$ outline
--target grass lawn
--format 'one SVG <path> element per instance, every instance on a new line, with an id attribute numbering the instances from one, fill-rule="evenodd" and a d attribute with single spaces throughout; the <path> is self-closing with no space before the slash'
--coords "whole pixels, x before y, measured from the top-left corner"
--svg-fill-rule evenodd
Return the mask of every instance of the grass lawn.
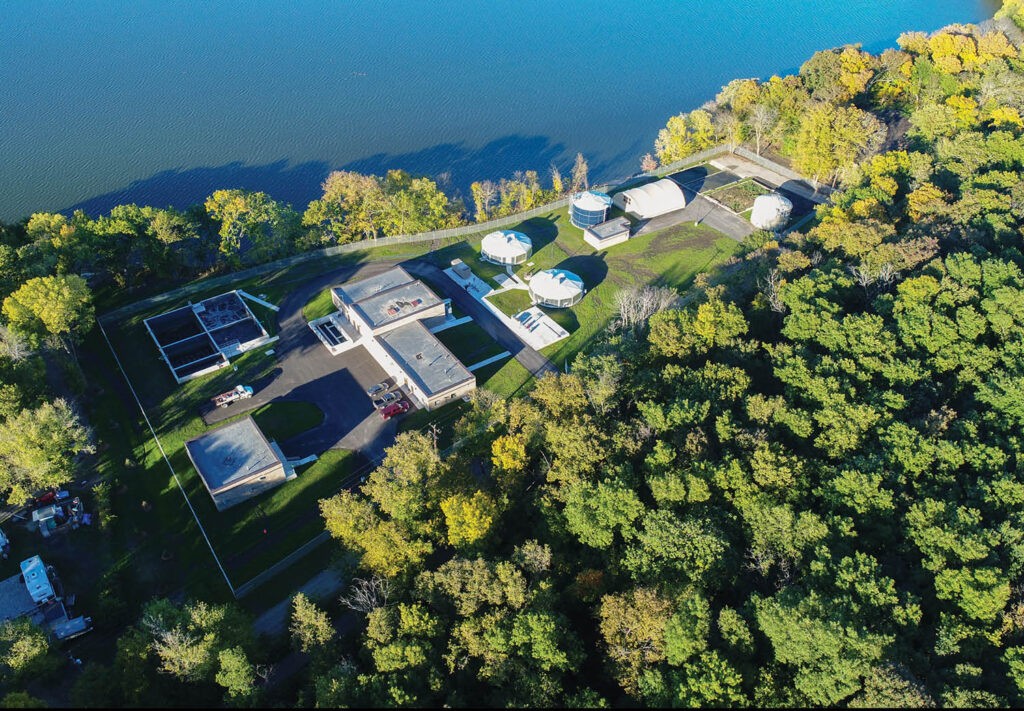
<path id="1" fill-rule="evenodd" d="M 514 316 L 533 305 L 528 291 L 521 289 L 509 289 L 492 295 L 486 298 L 501 311 L 509 316 Z"/>
<path id="2" fill-rule="evenodd" d="M 759 196 L 768 194 L 770 191 L 750 179 L 746 179 L 739 182 L 706 193 L 736 213 L 741 213 L 752 208 L 755 199 Z"/>
<path id="3" fill-rule="evenodd" d="M 528 219 L 509 228 L 530 235 L 534 251 L 527 263 L 516 268 L 516 273 L 523 279 L 536 271 L 557 267 L 573 272 L 582 277 L 588 291 L 580 303 L 568 309 L 543 309 L 557 322 L 571 333 L 570 337 L 545 348 L 542 352 L 560 366 L 584 349 L 608 324 L 615 315 L 614 298 L 620 289 L 635 285 L 656 284 L 685 290 L 697 273 L 710 270 L 737 252 L 739 244 L 710 228 L 688 223 L 631 239 L 627 242 L 597 253 L 583 241 L 582 230 L 571 225 L 566 207 L 550 213 Z M 478 269 L 481 234 L 467 239 L 465 243 L 444 248 L 424 258 L 446 268 L 454 257 L 462 258 L 481 277 L 487 276 L 486 267 Z M 504 312 L 511 316 L 529 306 L 529 297 L 526 291 L 509 291 L 490 300 Z"/>
<path id="4" fill-rule="evenodd" d="M 311 299 L 303 308 L 303 315 L 306 321 L 311 321 L 328 315 L 335 312 L 337 308 L 334 304 L 332 297 L 332 290 L 328 287 Z"/>
<path id="5" fill-rule="evenodd" d="M 461 325 L 438 332 L 436 336 L 464 365 L 469 366 L 503 352 L 503 348 L 495 341 L 479 326 L 472 321 Z"/>
<path id="6" fill-rule="evenodd" d="M 240 585 L 323 530 L 316 501 L 337 491 L 354 465 L 354 455 L 331 452 L 307 468 L 297 479 L 224 512 L 218 512 L 184 450 L 184 442 L 210 429 L 200 417 L 200 409 L 209 398 L 238 384 L 256 384 L 273 374 L 277 361 L 259 348 L 234 359 L 232 366 L 177 386 L 141 324 L 144 313 L 106 327 L 112 342 L 146 410 L 167 455 L 234 585 Z M 273 402 L 250 413 L 268 436 L 281 442 L 321 423 L 323 414 L 314 404 L 301 402 Z M 149 440 L 140 458 L 142 471 L 138 475 L 166 483 L 159 492 L 151 492 L 173 517 L 191 516 L 175 503 L 181 497 L 158 449 Z M 187 528 L 183 520 L 166 521 L 165 530 L 177 533 Z M 204 560 L 195 562 L 209 568 L 201 539 L 196 533 Z M 242 411 L 234 419 L 247 415 Z"/>

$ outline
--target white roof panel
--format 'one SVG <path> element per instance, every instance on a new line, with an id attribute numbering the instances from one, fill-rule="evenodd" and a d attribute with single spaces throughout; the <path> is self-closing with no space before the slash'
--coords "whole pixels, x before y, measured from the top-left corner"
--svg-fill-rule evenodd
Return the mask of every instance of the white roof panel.
<path id="1" fill-rule="evenodd" d="M 584 283 L 580 277 L 569 271 L 558 269 L 550 269 L 539 272 L 529 280 L 529 288 L 534 294 L 543 299 L 553 301 L 561 301 L 572 298 L 584 291 Z"/>
<path id="2" fill-rule="evenodd" d="M 599 211 L 607 208 L 612 204 L 612 200 L 607 194 L 594 191 L 587 191 L 573 195 L 572 204 L 580 209 L 590 211 Z"/>
<path id="3" fill-rule="evenodd" d="M 511 230 L 499 230 L 490 233 L 484 237 L 481 243 L 482 252 L 495 257 L 515 257 L 528 254 L 532 248 L 532 243 L 529 237 L 523 233 Z"/>

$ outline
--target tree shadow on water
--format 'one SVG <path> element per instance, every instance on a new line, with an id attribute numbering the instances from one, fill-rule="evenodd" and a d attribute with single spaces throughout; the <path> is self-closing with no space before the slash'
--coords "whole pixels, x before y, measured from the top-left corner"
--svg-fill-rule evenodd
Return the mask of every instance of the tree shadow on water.
<path id="1" fill-rule="evenodd" d="M 406 153 L 379 153 L 338 165 L 325 159 L 293 164 L 286 158 L 260 165 L 237 161 L 218 166 L 166 169 L 117 189 L 79 202 L 59 211 L 66 213 L 80 209 L 93 216 L 109 212 L 115 206 L 129 203 L 183 209 L 203 202 L 213 191 L 221 189 L 241 189 L 265 192 L 276 200 L 289 203 L 301 213 L 312 200 L 321 197 L 322 182 L 332 170 L 346 170 L 369 174 L 384 175 L 388 170 L 402 169 L 416 176 L 426 175 L 439 180 L 441 187 L 454 196 L 468 196 L 471 182 L 512 177 L 516 171 L 536 170 L 546 185 L 550 165 L 557 164 L 565 175 L 571 167 L 571 157 L 562 143 L 553 143 L 549 137 L 509 135 L 491 141 L 479 148 L 471 148 L 462 143 L 446 143 Z"/>
<path id="2" fill-rule="evenodd" d="M 276 200 L 290 203 L 301 211 L 309 201 L 320 195 L 322 182 L 329 172 L 328 164 L 319 160 L 290 166 L 286 159 L 262 165 L 250 165 L 240 162 L 216 166 L 164 170 L 148 178 L 135 181 L 125 187 L 74 204 L 61 212 L 81 210 L 93 216 L 109 212 L 115 206 L 125 204 L 133 204 L 183 209 L 203 203 L 208 196 L 218 189 L 241 189 L 266 192 Z"/>

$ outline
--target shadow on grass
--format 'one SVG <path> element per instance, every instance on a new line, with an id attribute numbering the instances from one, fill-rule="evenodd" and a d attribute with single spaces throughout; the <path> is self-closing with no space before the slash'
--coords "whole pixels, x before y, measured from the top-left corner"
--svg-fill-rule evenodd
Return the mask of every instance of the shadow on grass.
<path id="1" fill-rule="evenodd" d="M 558 222 L 562 215 L 550 215 L 530 218 L 511 227 L 511 229 L 524 233 L 531 238 L 533 253 L 538 252 L 557 238 L 559 231 Z"/>
<path id="2" fill-rule="evenodd" d="M 604 257 L 604 253 L 593 255 L 580 255 L 567 258 L 558 264 L 555 268 L 569 271 L 581 277 L 587 290 L 592 290 L 602 283 L 607 276 L 609 269 Z"/>

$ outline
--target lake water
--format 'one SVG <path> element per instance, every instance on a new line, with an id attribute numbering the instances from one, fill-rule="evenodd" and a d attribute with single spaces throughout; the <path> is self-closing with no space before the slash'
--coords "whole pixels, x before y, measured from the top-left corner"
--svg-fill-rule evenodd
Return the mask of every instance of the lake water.
<path id="1" fill-rule="evenodd" d="M 13 220 L 35 211 L 82 207 L 94 213 L 123 202 L 186 206 L 225 186 L 260 189 L 303 208 L 328 172 L 339 167 L 374 173 L 398 167 L 425 174 L 449 173 L 456 188 L 476 179 L 504 177 L 519 169 L 545 170 L 554 161 L 567 171 L 577 150 L 588 156 L 593 180 L 630 175 L 670 115 L 699 106 L 731 78 L 793 72 L 815 50 L 857 41 L 872 51 L 893 45 L 902 30 L 933 30 L 953 22 L 976 22 L 992 16 L 998 0 L 503 0 L 447 2 L 440 0 L 174 2 L 166 0 L 5 0 L 0 7 L 0 219 Z"/>

